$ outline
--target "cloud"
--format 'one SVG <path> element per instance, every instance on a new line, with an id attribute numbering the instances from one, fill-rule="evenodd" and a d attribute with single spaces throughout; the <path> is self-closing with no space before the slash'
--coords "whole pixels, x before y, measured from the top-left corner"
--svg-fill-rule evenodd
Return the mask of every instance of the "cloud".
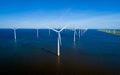
<path id="1" fill-rule="evenodd" d="M 59 28 L 57 27 L 63 27 L 65 25 L 69 25 L 68 28 L 72 28 L 76 27 L 83 28 L 120 28 L 120 13 L 113 13 L 111 14 L 107 13 L 93 12 L 85 11 L 87 12 L 81 11 L 83 12 L 79 11 L 74 11 L 70 9 L 65 9 L 67 10 L 62 11 L 64 10 L 54 11 L 40 11 L 28 12 L 16 14 L 14 14 L 7 16 L 2 16 L 2 18 L 0 20 L 0 28 L 13 28 L 11 27 L 16 26 L 18 28 L 46 28 L 48 26 Z"/>

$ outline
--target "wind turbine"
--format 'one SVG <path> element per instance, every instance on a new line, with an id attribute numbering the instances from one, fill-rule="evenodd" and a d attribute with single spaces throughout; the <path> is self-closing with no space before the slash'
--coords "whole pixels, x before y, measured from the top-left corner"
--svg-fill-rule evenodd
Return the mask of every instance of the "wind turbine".
<path id="1" fill-rule="evenodd" d="M 13 30 L 14 32 L 14 39 L 16 43 L 16 29 L 15 26 Z"/>
<path id="2" fill-rule="evenodd" d="M 81 30 L 79 28 L 79 39 L 81 36 Z"/>
<path id="3" fill-rule="evenodd" d="M 57 45 L 57 55 L 60 56 L 60 45 L 62 45 L 61 38 L 61 34 L 60 33 L 68 26 L 64 26 L 62 29 L 58 30 L 57 30 L 53 28 L 47 27 L 50 29 L 56 32 L 57 34 L 58 32 L 58 37 L 57 42 L 58 40 Z"/>
<path id="4" fill-rule="evenodd" d="M 85 34 L 85 32 L 89 29 L 86 28 L 84 29 L 82 29 L 81 35 Z"/>
<path id="5" fill-rule="evenodd" d="M 73 42 L 74 40 L 74 45 L 75 47 L 76 37 L 77 33 L 76 28 L 72 31 L 74 31 L 74 37 Z"/>
<path id="6" fill-rule="evenodd" d="M 61 34 L 60 34 L 67 26 L 67 25 L 62 28 L 63 29 L 58 30 L 53 28 L 48 27 L 48 28 L 58 33 L 58 38 L 57 42 L 58 40 L 58 44 L 57 47 L 58 45 L 57 51 L 57 55 L 60 56 L 60 45 L 62 45 L 61 40 Z M 65 12 L 64 11 L 64 15 L 61 16 L 57 19 L 59 20 L 63 20 L 61 19 L 65 16 Z M 67 9 L 66 14 L 71 10 L 69 9 Z M 50 34 L 50 30 L 49 31 L 49 36 Z"/>
<path id="7" fill-rule="evenodd" d="M 85 34 L 85 32 L 89 29 L 85 28 L 83 34 Z"/>

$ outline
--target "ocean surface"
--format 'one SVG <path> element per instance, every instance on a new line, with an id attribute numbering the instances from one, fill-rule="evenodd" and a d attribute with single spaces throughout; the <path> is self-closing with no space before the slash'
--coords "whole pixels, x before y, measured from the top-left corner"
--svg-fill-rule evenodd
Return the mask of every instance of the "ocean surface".
<path id="1" fill-rule="evenodd" d="M 120 36 L 118 36 L 99 31 L 94 29 L 90 29 L 85 32 L 85 33 L 80 35 L 80 38 L 78 35 L 78 29 L 77 32 L 75 45 L 73 41 L 74 32 L 71 30 L 66 29 L 61 32 L 62 43 L 60 51 L 60 57 L 57 56 L 57 37 L 58 39 L 57 33 L 51 30 L 49 35 L 49 30 L 47 29 L 39 29 L 39 35 L 37 38 L 37 33 L 35 29 L 17 29 L 16 32 L 16 42 L 14 39 L 14 31 L 11 29 L 0 29 L 0 74 L 4 73 L 9 74 L 29 74 L 46 75 L 120 75 Z"/>

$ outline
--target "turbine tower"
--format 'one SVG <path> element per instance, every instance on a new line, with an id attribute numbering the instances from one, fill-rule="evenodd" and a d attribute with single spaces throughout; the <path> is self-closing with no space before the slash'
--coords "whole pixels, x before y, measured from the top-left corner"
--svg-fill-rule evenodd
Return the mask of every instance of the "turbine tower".
<path id="1" fill-rule="evenodd" d="M 75 46 L 76 38 L 77 32 L 76 31 L 76 27 L 74 30 L 74 41 L 73 39 L 74 43 L 74 47 Z"/>
<path id="2" fill-rule="evenodd" d="M 63 27 L 62 29 L 58 30 L 57 30 L 53 28 L 47 27 L 50 29 L 56 32 L 57 33 L 58 33 L 57 46 L 57 55 L 60 56 L 60 46 L 62 45 L 61 38 L 61 34 L 60 34 L 67 26 Z"/>
<path id="3" fill-rule="evenodd" d="M 81 36 L 81 30 L 79 28 L 79 39 Z"/>
<path id="4" fill-rule="evenodd" d="M 12 29 L 14 30 L 14 39 L 16 43 L 16 28 Z"/>

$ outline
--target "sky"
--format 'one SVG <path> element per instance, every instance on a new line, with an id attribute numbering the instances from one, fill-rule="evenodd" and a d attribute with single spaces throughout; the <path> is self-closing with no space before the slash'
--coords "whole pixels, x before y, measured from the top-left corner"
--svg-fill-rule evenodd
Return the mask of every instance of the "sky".
<path id="1" fill-rule="evenodd" d="M 49 27 L 60 28 L 65 27 L 63 26 L 68 25 L 68 28 L 115 28 L 120 29 L 120 0 L 0 0 L 0 28 L 38 28 L 45 28 Z"/>

